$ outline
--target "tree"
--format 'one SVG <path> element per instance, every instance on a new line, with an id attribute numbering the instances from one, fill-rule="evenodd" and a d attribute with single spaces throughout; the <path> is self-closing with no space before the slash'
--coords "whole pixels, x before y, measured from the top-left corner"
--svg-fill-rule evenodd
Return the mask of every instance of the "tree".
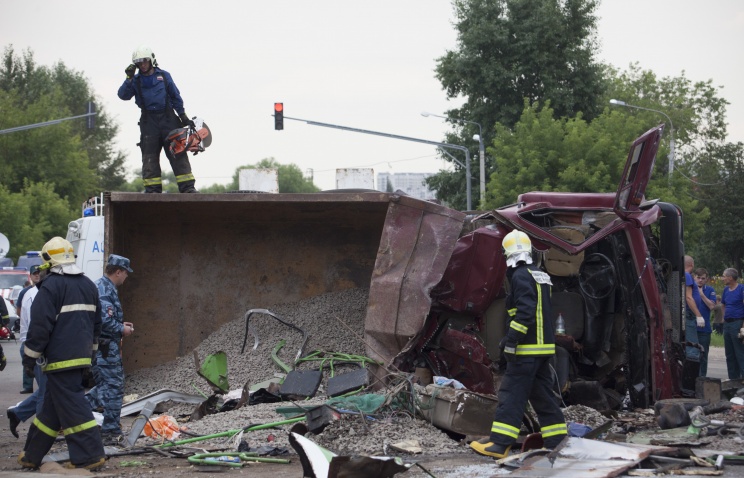
<path id="1" fill-rule="evenodd" d="M 696 264 L 707 267 L 710 274 L 720 274 L 725 267 L 732 267 L 741 272 L 744 267 L 744 244 L 740 236 L 740 231 L 744 230 L 744 204 L 741 200 L 741 186 L 744 182 L 744 143 L 710 144 L 700 153 L 696 161 L 700 172 L 696 177 L 697 181 L 693 186 L 691 193 L 709 207 L 713 213 L 704 226 L 702 239 L 689 249 L 696 259 Z"/>
<path id="2" fill-rule="evenodd" d="M 222 193 L 239 190 L 239 174 L 241 169 L 277 169 L 279 193 L 305 193 L 318 192 L 320 189 L 312 183 L 312 180 L 304 178 L 301 170 L 296 164 L 282 165 L 273 158 L 266 158 L 253 165 L 246 165 L 238 167 L 233 174 L 231 183 L 226 185 L 214 184 L 198 188 L 201 193 Z M 163 172 L 163 191 L 169 193 L 179 193 L 173 172 Z M 140 192 L 144 189 L 140 171 L 135 171 L 138 177 L 132 181 L 121 186 L 118 190 L 132 192 Z"/>
<path id="3" fill-rule="evenodd" d="M 602 66 L 594 60 L 597 0 L 454 0 L 454 5 L 458 35 L 458 50 L 448 52 L 437 60 L 436 75 L 450 99 L 463 97 L 467 100 L 461 107 L 447 112 L 447 116 L 476 122 L 482 124 L 484 139 L 487 145 L 493 136 L 492 126 L 496 123 L 511 127 L 518 121 L 522 112 L 525 98 L 532 102 L 550 101 L 557 117 L 574 117 L 580 112 L 589 121 L 602 111 L 598 100 L 604 91 Z M 441 172 L 427 180 L 430 186 L 438 190 L 438 197 L 458 207 L 464 206 L 462 190 L 465 184 L 463 169 L 458 167 L 454 173 Z M 447 135 L 446 142 L 472 147 L 472 157 L 477 157 L 477 147 L 470 138 L 479 131 L 476 126 L 454 122 L 455 132 Z M 487 171 L 492 173 L 493 161 L 487 161 Z"/>
<path id="4" fill-rule="evenodd" d="M 20 192 L 11 192 L 5 185 L 0 185 L 0 202 L 3 206 L 0 210 L 0 224 L 3 228 L 1 232 L 7 236 L 11 245 L 8 257 L 16 257 L 25 253 L 30 250 L 40 250 L 45 242 L 55 236 L 65 236 L 68 223 L 80 215 L 79 210 L 73 211 L 65 199 L 60 197 L 55 191 L 54 185 L 47 183 L 32 183 L 26 180 Z"/>
<path id="5" fill-rule="evenodd" d="M 601 104 L 606 105 L 610 98 L 622 100 L 632 105 L 655 109 L 661 111 L 670 117 L 674 125 L 675 136 L 681 147 L 677 154 L 683 156 L 692 154 L 701 145 L 713 142 L 720 143 L 724 141 L 727 133 L 726 124 L 726 106 L 730 103 L 721 94 L 718 87 L 713 86 L 713 80 L 692 82 L 682 70 L 680 76 L 659 78 L 653 71 L 641 69 L 638 64 L 631 64 L 628 69 L 623 71 L 610 67 L 606 68 L 607 90 Z M 656 123 L 665 122 L 665 117 L 657 113 L 628 108 L 626 113 L 643 116 Z"/>
<path id="6" fill-rule="evenodd" d="M 3 114 L 0 118 L 0 129 L 33 124 L 77 115 L 85 113 L 87 102 L 93 100 L 97 112 L 94 129 L 86 129 L 86 120 L 73 120 L 54 125 L 3 135 L 0 156 L 2 182 L 12 191 L 20 191 L 25 181 L 53 183 L 58 194 L 67 198 L 75 209 L 81 200 L 101 190 L 110 190 L 124 182 L 124 155 L 111 147 L 118 129 L 97 100 L 83 74 L 69 69 L 61 62 L 50 68 L 35 65 L 32 51 L 26 51 L 22 58 L 14 54 L 13 46 L 8 46 L 5 50 L 0 69 L 0 104 Z"/>
<path id="7" fill-rule="evenodd" d="M 279 163 L 272 157 L 263 159 L 254 165 L 248 165 L 237 168 L 233 176 L 233 181 L 230 187 L 234 190 L 239 190 L 239 173 L 241 169 L 276 169 L 278 178 L 278 187 L 280 193 L 309 193 L 321 191 L 318 187 L 313 184 L 312 180 L 304 178 L 302 171 L 296 164 L 283 165 Z"/>
<path id="8" fill-rule="evenodd" d="M 516 202 L 519 194 L 532 191 L 587 192 L 616 192 L 632 141 L 656 124 L 648 118 L 606 108 L 604 112 L 591 122 L 585 121 L 580 114 L 577 118 L 557 118 L 549 104 L 542 108 L 526 103 L 521 119 L 512 129 L 499 124 L 489 154 L 496 160 L 496 171 L 487 185 L 487 208 L 495 208 Z M 679 178 L 670 188 L 667 174 L 658 167 L 659 161 L 646 192 L 646 198 L 657 198 L 677 204 L 684 211 L 686 240 L 695 244 L 702 233 L 705 221 L 709 216 L 709 211 L 688 194 L 686 182 Z"/>

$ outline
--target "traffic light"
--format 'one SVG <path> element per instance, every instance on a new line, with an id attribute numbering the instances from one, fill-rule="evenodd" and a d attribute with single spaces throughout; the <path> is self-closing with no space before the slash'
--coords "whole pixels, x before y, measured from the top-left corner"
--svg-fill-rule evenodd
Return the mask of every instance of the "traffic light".
<path id="1" fill-rule="evenodd" d="M 284 120 L 283 113 L 284 113 L 283 108 L 283 103 L 274 103 L 275 130 L 283 130 L 283 118 Z"/>

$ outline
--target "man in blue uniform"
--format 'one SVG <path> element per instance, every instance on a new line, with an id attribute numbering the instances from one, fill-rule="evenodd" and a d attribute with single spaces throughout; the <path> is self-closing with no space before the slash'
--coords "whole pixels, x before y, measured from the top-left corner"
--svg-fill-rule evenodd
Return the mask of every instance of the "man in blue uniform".
<path id="1" fill-rule="evenodd" d="M 105 463 L 105 455 L 98 427 L 84 395 L 83 380 L 83 370 L 91 366 L 91 353 L 97 349 L 101 326 L 100 306 L 96 286 L 76 265 L 72 244 L 60 237 L 54 237 L 42 247 L 42 257 L 46 261 L 41 267 L 46 270 L 31 308 L 31 317 L 24 349 L 23 367 L 33 376 L 35 365 L 39 362 L 47 380 L 43 406 L 31 425 L 23 451 L 18 458 L 18 463 L 25 468 L 39 468 L 43 458 L 53 445 L 60 430 L 64 433 L 70 456 L 70 466 L 91 469 L 97 468 Z"/>
<path id="2" fill-rule="evenodd" d="M 717 300 L 715 289 L 707 283 L 709 275 L 707 269 L 703 268 L 697 268 L 694 272 L 694 279 L 699 292 L 696 302 L 697 307 L 704 319 L 704 325 L 697 328 L 698 341 L 702 348 L 700 351 L 700 365 L 699 376 L 704 377 L 707 375 L 707 371 L 708 359 L 712 329 L 711 324 L 711 311 L 715 308 Z"/>
<path id="3" fill-rule="evenodd" d="M 490 438 L 487 443 L 471 442 L 470 447 L 480 454 L 497 458 L 505 458 L 518 437 L 524 412 L 529 399 L 537 414 L 545 447 L 551 449 L 556 447 L 567 434 L 567 427 L 553 390 L 554 376 L 550 368 L 550 359 L 555 353 L 555 348 L 550 295 L 550 276 L 532 264 L 530 239 L 524 232 L 514 230 L 505 236 L 502 243 L 506 257 L 507 275 L 511 285 L 511 292 L 507 299 L 507 310 L 510 316 L 508 332 L 499 345 L 508 365 L 498 392 L 498 404 L 492 424 Z"/>
<path id="4" fill-rule="evenodd" d="M 183 101 L 170 73 L 159 68 L 153 52 L 149 47 L 142 45 L 133 51 L 132 62 L 125 70 L 126 78 L 117 93 L 121 100 L 129 100 L 134 96 L 136 105 L 142 110 L 139 123 L 141 134 L 139 146 L 142 152 L 142 174 L 146 193 L 162 193 L 162 180 L 159 159 L 160 151 L 164 148 L 176 178 L 179 193 L 196 193 L 195 180 L 188 157 L 185 151 L 174 156 L 167 147 L 166 139 L 170 132 L 175 129 L 187 126 L 195 127 L 185 112 Z M 134 74 L 138 68 L 140 73 Z"/>
<path id="5" fill-rule="evenodd" d="M 120 418 L 124 387 L 124 374 L 119 344 L 123 337 L 133 334 L 133 323 L 123 321 L 123 312 L 117 289 L 121 286 L 132 271 L 129 259 L 112 253 L 108 258 L 104 274 L 96 283 L 100 297 L 102 328 L 94 371 L 96 385 L 86 396 L 92 408 L 102 407 L 104 419 L 101 429 L 104 443 L 113 445 L 120 444 L 122 435 Z"/>

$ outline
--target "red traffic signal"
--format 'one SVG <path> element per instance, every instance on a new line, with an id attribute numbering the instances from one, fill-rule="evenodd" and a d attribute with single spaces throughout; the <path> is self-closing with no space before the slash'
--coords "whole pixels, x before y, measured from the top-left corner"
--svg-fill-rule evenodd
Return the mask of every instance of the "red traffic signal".
<path id="1" fill-rule="evenodd" d="M 274 103 L 274 112 L 275 126 L 275 130 L 283 130 L 283 118 L 284 120 L 283 114 L 284 112 L 283 107 L 283 103 Z"/>

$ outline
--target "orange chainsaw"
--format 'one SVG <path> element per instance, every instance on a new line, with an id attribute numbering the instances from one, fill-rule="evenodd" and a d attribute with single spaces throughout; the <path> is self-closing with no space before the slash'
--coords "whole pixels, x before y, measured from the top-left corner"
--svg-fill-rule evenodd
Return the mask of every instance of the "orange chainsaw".
<path id="1" fill-rule="evenodd" d="M 211 131 L 203 119 L 197 117 L 193 118 L 194 128 L 188 126 L 172 130 L 168 135 L 166 139 L 166 143 L 171 153 L 175 156 L 185 151 L 189 151 L 195 154 L 202 152 L 211 145 L 212 139 L 212 135 Z"/>

